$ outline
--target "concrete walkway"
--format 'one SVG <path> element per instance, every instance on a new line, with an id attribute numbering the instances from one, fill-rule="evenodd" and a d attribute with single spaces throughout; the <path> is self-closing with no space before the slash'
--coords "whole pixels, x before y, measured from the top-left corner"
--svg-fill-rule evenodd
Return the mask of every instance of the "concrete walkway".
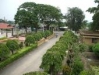
<path id="1" fill-rule="evenodd" d="M 1 71 L 0 70 L 0 75 L 23 75 L 25 73 L 33 71 L 39 71 L 40 70 L 39 66 L 40 66 L 42 60 L 42 56 L 46 53 L 46 51 L 54 45 L 56 41 L 58 41 L 60 36 L 62 36 L 63 32 L 56 32 L 58 33 L 58 37 L 57 38 L 55 37 L 50 40 L 46 41 L 47 42 L 43 44 L 37 48 L 33 51 L 32 51 L 26 55 L 15 61 L 6 67 Z"/>

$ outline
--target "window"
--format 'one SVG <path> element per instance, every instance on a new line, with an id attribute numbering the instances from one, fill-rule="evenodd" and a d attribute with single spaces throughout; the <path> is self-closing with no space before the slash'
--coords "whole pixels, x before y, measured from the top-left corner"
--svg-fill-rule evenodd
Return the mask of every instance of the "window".
<path id="1" fill-rule="evenodd" d="M 92 43 L 97 43 L 97 38 L 92 38 Z"/>

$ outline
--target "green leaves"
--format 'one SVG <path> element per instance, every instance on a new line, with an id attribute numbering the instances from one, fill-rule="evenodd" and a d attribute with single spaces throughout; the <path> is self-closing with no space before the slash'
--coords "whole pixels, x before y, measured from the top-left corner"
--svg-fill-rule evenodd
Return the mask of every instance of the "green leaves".
<path id="1" fill-rule="evenodd" d="M 85 17 L 82 10 L 77 7 L 73 7 L 75 8 L 69 8 L 68 12 L 66 16 L 67 23 L 69 28 L 75 31 L 78 31 L 81 27 L 83 21 Z"/>
<path id="2" fill-rule="evenodd" d="M 98 4 L 97 5 L 96 7 L 92 7 L 87 10 L 88 12 L 93 13 L 94 13 L 93 17 L 93 21 L 91 25 L 91 29 L 92 31 L 96 31 L 99 30 L 99 21 L 98 23 L 99 15 L 99 0 L 95 0 L 94 2 Z"/>
<path id="3" fill-rule="evenodd" d="M 92 48 L 93 52 L 99 57 L 99 43 L 95 44 L 94 44 Z"/>
<path id="4" fill-rule="evenodd" d="M 13 51 L 20 49 L 19 48 L 19 46 L 16 40 L 8 40 L 6 44 L 9 49 L 9 51 L 10 49 L 13 55 Z"/>
<path id="5" fill-rule="evenodd" d="M 4 44 L 2 44 L 4 43 L 0 44 L 0 58 L 1 60 L 8 57 L 10 55 L 10 51 L 8 47 Z"/>
<path id="6" fill-rule="evenodd" d="M 30 72 L 23 75 L 49 75 L 45 72 L 36 71 L 34 72 Z"/>
<path id="7" fill-rule="evenodd" d="M 71 38 L 74 36 L 75 36 L 72 32 L 69 31 L 65 32 L 63 36 L 60 38 L 58 42 L 56 42 L 56 44 L 46 52 L 46 55 L 45 53 L 42 59 L 42 62 L 40 67 L 43 69 L 45 69 L 43 70 L 53 75 L 56 75 L 58 71 L 60 71 L 62 68 L 62 62 L 64 58 L 65 54 L 66 56 L 66 51 L 68 48 L 68 46 L 76 39 Z"/>

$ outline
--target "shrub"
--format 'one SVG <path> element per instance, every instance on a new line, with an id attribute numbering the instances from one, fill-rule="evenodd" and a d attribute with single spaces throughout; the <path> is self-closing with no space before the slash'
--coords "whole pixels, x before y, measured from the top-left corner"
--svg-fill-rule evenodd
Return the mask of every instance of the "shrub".
<path id="1" fill-rule="evenodd" d="M 23 42 L 20 42 L 19 47 L 22 48 L 23 46 Z"/>
<path id="2" fill-rule="evenodd" d="M 30 72 L 23 75 L 48 75 L 48 74 L 44 72 L 37 71 L 35 72 Z"/>
<path id="3" fill-rule="evenodd" d="M 94 44 L 92 48 L 93 52 L 99 57 L 99 43 L 95 44 Z"/>
<path id="4" fill-rule="evenodd" d="M 12 53 L 13 55 L 13 52 L 19 49 L 19 46 L 17 41 L 15 40 L 8 40 L 6 44 L 9 49 Z"/>
<path id="5" fill-rule="evenodd" d="M 92 52 L 93 52 L 92 48 L 93 46 L 94 45 L 89 45 L 89 51 Z"/>
<path id="6" fill-rule="evenodd" d="M 7 58 L 10 54 L 10 50 L 9 49 L 6 45 L 2 43 L 2 45 L 0 42 L 0 60 Z"/>
<path id="7" fill-rule="evenodd" d="M 89 70 L 90 71 L 84 70 L 80 72 L 80 75 L 95 75 L 94 72 Z"/>
<path id="8" fill-rule="evenodd" d="M 31 46 L 29 45 L 35 43 L 35 40 L 33 36 L 32 35 L 28 35 L 26 38 L 25 42 L 26 46 Z"/>
<path id="9" fill-rule="evenodd" d="M 28 47 L 25 47 L 21 49 L 16 53 L 12 55 L 7 59 L 5 60 L 0 63 L 0 69 L 4 68 L 5 66 L 11 63 L 17 59 L 21 57 L 31 51 L 38 46 L 36 45 L 38 44 L 34 44 Z"/>
<path id="10" fill-rule="evenodd" d="M 69 66 L 65 65 L 64 67 L 63 65 L 62 73 L 63 71 L 63 75 L 70 75 L 71 69 Z"/>
<path id="11" fill-rule="evenodd" d="M 86 44 L 82 43 L 80 45 L 79 43 L 80 52 L 83 52 L 87 50 L 88 48 Z"/>
<path id="12" fill-rule="evenodd" d="M 73 70 L 72 74 L 75 75 L 79 75 L 81 71 L 82 71 L 84 67 L 82 61 L 81 62 L 80 58 L 76 57 L 74 60 L 73 66 Z"/>

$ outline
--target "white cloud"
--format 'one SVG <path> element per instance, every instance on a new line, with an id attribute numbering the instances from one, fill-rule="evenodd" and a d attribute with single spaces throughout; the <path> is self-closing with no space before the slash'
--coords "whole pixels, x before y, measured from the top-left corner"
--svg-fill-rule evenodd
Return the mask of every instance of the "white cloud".
<path id="1" fill-rule="evenodd" d="M 84 12 L 86 16 L 86 18 L 85 19 L 89 21 L 91 21 L 92 17 L 92 14 L 91 14 L 85 11 L 90 7 L 96 6 L 96 3 L 95 5 L 94 0 L 1 0 L 0 3 L 0 12 L 1 10 L 0 14 L 0 18 L 2 18 L 6 17 L 6 19 L 11 20 L 15 19 L 14 18 L 15 13 L 16 14 L 17 9 L 19 6 L 20 5 L 23 3 L 28 1 L 29 3 L 29 1 L 37 3 L 48 4 L 55 6 L 60 8 L 63 14 L 64 12 L 64 15 L 67 11 L 69 6 L 70 7 L 77 7 L 81 8 Z"/>

